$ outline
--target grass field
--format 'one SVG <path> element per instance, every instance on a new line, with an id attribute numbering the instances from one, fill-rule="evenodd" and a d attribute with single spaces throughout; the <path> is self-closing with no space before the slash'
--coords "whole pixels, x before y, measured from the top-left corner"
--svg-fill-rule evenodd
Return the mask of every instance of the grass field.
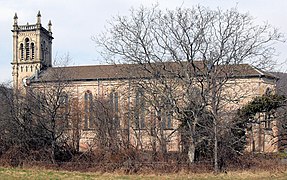
<path id="1" fill-rule="evenodd" d="M 181 173 L 175 174 L 153 175 L 126 175 L 118 173 L 85 173 L 77 172 L 57 171 L 51 170 L 29 169 L 7 168 L 0 168 L 0 179 L 6 180 L 19 179 L 61 179 L 92 179 L 123 179 L 127 180 L 132 179 L 156 179 L 154 180 L 161 179 L 194 179 L 198 180 L 205 179 L 213 179 L 217 180 L 226 179 L 259 179 L 287 179 L 287 172 L 268 172 L 264 171 L 256 172 L 250 172 L 246 171 L 240 172 L 230 172 L 226 174 L 220 174 L 216 175 L 212 174 L 187 174 Z"/>

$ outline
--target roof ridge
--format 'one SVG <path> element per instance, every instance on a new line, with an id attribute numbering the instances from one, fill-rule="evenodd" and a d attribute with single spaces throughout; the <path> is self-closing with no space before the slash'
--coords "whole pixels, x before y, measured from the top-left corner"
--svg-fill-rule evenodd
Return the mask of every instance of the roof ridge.
<path id="1" fill-rule="evenodd" d="M 113 79 L 132 78 L 151 77 L 154 75 L 143 70 L 139 69 L 140 65 L 136 64 L 103 64 L 101 65 L 96 65 L 74 66 L 51 67 L 41 73 L 41 78 L 46 80 L 53 79 L 49 74 L 51 74 L 55 71 L 59 70 L 60 71 L 64 71 L 67 75 L 68 80 L 77 80 L 108 79 Z M 272 74 L 263 71 L 251 65 L 246 63 L 247 64 L 231 64 L 223 66 L 224 70 L 232 77 L 262 77 L 264 76 L 268 78 L 276 78 L 276 76 Z M 182 72 L 180 64 L 174 62 L 174 65 L 170 64 L 172 69 L 178 73 Z M 204 70 L 205 67 L 201 67 L 202 64 L 197 64 Z M 169 70 L 165 72 L 170 73 Z"/>
<path id="2" fill-rule="evenodd" d="M 265 75 L 265 72 L 261 70 L 254 66 L 250 65 L 250 67 L 254 69 L 261 75 Z"/>

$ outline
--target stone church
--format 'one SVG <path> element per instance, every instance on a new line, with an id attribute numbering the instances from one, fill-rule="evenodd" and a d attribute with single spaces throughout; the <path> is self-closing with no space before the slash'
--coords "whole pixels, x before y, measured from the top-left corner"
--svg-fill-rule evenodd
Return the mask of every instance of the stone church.
<path id="1" fill-rule="evenodd" d="M 13 49 L 12 72 L 14 88 L 19 89 L 31 88 L 39 86 L 43 83 L 54 83 L 58 81 L 68 80 L 70 89 L 73 89 L 73 99 L 82 103 L 80 115 L 81 125 L 80 136 L 79 134 L 80 149 L 82 150 L 93 147 L 94 125 L 89 115 L 91 110 L 90 105 L 92 98 L 100 98 L 104 97 L 112 99 L 113 112 L 117 112 L 117 116 L 113 119 L 117 121 L 120 127 L 128 132 L 127 138 L 128 142 L 138 147 L 145 149 L 149 149 L 160 140 L 150 133 L 145 127 L 148 121 L 153 122 L 156 114 L 151 111 L 147 114 L 143 113 L 144 109 L 139 108 L 136 112 L 129 113 L 130 105 L 142 105 L 141 100 L 143 94 L 137 91 L 132 84 L 138 77 L 135 76 L 131 78 L 129 73 L 123 70 L 128 66 L 130 68 L 134 65 L 104 65 L 82 66 L 56 67 L 52 67 L 52 25 L 50 20 L 47 29 L 42 26 L 40 11 L 37 15 L 37 20 L 36 24 L 19 25 L 17 14 L 14 15 L 13 36 Z M 239 106 L 249 101 L 254 97 L 264 94 L 267 89 L 274 89 L 275 83 L 277 78 L 273 75 L 260 70 L 247 64 L 241 65 L 234 65 L 237 70 L 230 83 L 234 82 L 234 79 L 238 82 L 236 86 L 237 90 L 247 95 L 235 106 Z M 260 123 L 249 140 L 246 148 L 248 151 L 269 152 L 277 151 L 277 145 L 272 137 L 274 136 L 276 123 L 272 122 L 272 124 Z M 165 120 L 162 124 L 163 130 L 158 132 L 162 133 L 167 140 L 167 151 L 177 151 L 181 149 L 180 141 L 181 137 L 176 130 L 176 124 L 168 113 L 162 113 L 161 118 Z M 50 74 L 59 70 L 65 74 L 59 80 Z"/>

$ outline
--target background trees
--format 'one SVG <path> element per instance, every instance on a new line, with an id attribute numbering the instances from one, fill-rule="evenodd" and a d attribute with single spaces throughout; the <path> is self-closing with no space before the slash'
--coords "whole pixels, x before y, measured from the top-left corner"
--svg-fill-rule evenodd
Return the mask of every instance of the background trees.
<path id="1" fill-rule="evenodd" d="M 218 168 L 218 137 L 226 127 L 229 115 L 224 109 L 226 102 L 234 102 L 236 97 L 245 96 L 242 92 L 238 95 L 238 91 L 225 83 L 239 72 L 245 72 L 244 65 L 240 70 L 232 68 L 237 64 L 248 63 L 261 68 L 269 67 L 273 64 L 272 57 L 275 51 L 272 45 L 276 42 L 282 41 L 284 36 L 268 24 L 257 25 L 249 14 L 239 13 L 236 9 L 232 9 L 224 11 L 219 9 L 213 10 L 200 6 L 189 8 L 178 8 L 174 10 L 161 10 L 156 6 L 150 9 L 146 8 L 132 9 L 129 17 L 119 16 L 113 18 L 105 32 L 94 40 L 102 48 L 104 58 L 113 63 L 121 63 L 138 64 L 128 71 L 132 77 L 136 76 L 142 79 L 137 83 L 145 90 L 148 106 L 159 108 L 168 109 L 173 112 L 173 118 L 177 119 L 189 135 L 189 159 L 193 163 L 195 151 L 195 145 L 199 142 L 197 127 L 206 128 L 205 132 L 212 132 L 206 138 L 213 143 L 214 165 L 216 172 Z M 205 118 L 212 126 L 202 126 L 199 119 Z M 227 97 L 223 89 L 231 91 L 237 95 Z M 206 109 L 210 114 L 207 119 L 200 114 Z M 153 79 L 146 82 L 146 78 Z M 162 121 L 159 115 L 158 121 Z M 201 133 L 199 137 L 205 137 Z"/>
<path id="2" fill-rule="evenodd" d="M 287 143 L 286 144 L 287 136 L 286 132 L 287 126 L 286 115 L 286 99 L 285 101 L 281 107 L 277 109 L 276 113 L 277 125 L 279 129 L 278 136 L 279 146 L 280 150 L 284 150 L 285 151 Z M 279 78 L 279 79 L 276 84 L 276 93 L 281 96 L 286 97 L 287 97 L 287 90 L 286 92 L 287 86 L 287 78 L 286 73 L 278 72 L 274 74 Z"/>
<path id="3" fill-rule="evenodd" d="M 39 86 L 31 88 L 31 90 L 28 86 L 26 97 L 27 95 L 27 108 L 29 116 L 30 121 L 33 126 L 32 129 L 37 131 L 34 132 L 38 139 L 37 143 L 42 142 L 43 144 L 39 147 L 46 147 L 51 157 L 52 162 L 55 162 L 56 156 L 61 155 L 56 153 L 61 153 L 63 147 L 67 146 L 71 140 L 69 134 L 67 133 L 71 120 L 71 110 L 69 104 L 70 99 L 69 98 L 73 97 L 72 93 L 68 86 L 67 82 L 63 82 L 60 77 L 56 83 L 39 83 Z"/>
<path id="4" fill-rule="evenodd" d="M 12 149 L 10 150 L 16 149 L 15 152 L 20 153 L 22 157 L 19 159 L 41 160 L 50 161 L 54 163 L 58 160 L 63 161 L 70 158 L 72 151 L 78 150 L 79 139 L 72 136 L 80 133 L 71 133 L 68 131 L 79 131 L 80 126 L 79 125 L 80 121 L 77 118 L 75 113 L 81 110 L 76 107 L 77 103 L 72 101 L 74 95 L 69 83 L 68 82 L 69 77 L 63 70 L 63 68 L 54 68 L 44 73 L 49 73 L 50 78 L 55 80 L 53 83 L 49 83 L 42 79 L 41 76 L 36 75 L 31 83 L 29 81 L 29 86 L 25 86 L 21 89 L 17 90 L 7 85 L 3 85 L 0 90 L 1 102 L 4 108 L 0 108 L 4 115 L 0 118 L 2 137 L 5 142 L 3 147 L 7 146 L 7 150 Z M 32 82 L 37 82 L 37 85 L 31 85 Z M 73 114 L 71 105 L 73 105 Z"/>

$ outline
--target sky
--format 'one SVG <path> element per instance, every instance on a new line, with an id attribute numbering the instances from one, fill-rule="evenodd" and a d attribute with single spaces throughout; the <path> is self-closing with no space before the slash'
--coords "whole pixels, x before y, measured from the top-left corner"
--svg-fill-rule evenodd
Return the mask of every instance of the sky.
<path id="1" fill-rule="evenodd" d="M 42 26 L 46 27 L 50 19 L 52 23 L 53 41 L 53 59 L 64 57 L 68 54 L 70 58 L 70 65 L 88 65 L 105 64 L 101 57 L 98 49 L 92 39 L 92 37 L 104 32 L 109 20 L 114 16 L 121 15 L 128 15 L 131 8 L 137 8 L 141 6 L 150 7 L 153 5 L 158 4 L 161 9 L 174 9 L 178 7 L 188 8 L 199 4 L 213 9 L 217 8 L 228 9 L 235 7 L 242 13 L 248 13 L 255 18 L 256 23 L 261 24 L 266 21 L 276 28 L 287 37 L 287 15 L 286 11 L 287 5 L 287 0 L 193 0 L 73 0 L 69 1 L 65 0 L 0 0 L 0 83 L 4 82 L 8 82 L 12 80 L 12 70 L 11 66 L 12 56 L 12 28 L 14 15 L 17 11 L 19 25 L 23 25 L 28 22 L 35 25 L 37 13 L 40 9 L 42 17 Z M 287 71 L 287 63 L 285 64 L 287 57 L 287 43 L 276 44 L 278 56 L 274 57 L 278 63 L 277 67 L 279 71 Z"/>

